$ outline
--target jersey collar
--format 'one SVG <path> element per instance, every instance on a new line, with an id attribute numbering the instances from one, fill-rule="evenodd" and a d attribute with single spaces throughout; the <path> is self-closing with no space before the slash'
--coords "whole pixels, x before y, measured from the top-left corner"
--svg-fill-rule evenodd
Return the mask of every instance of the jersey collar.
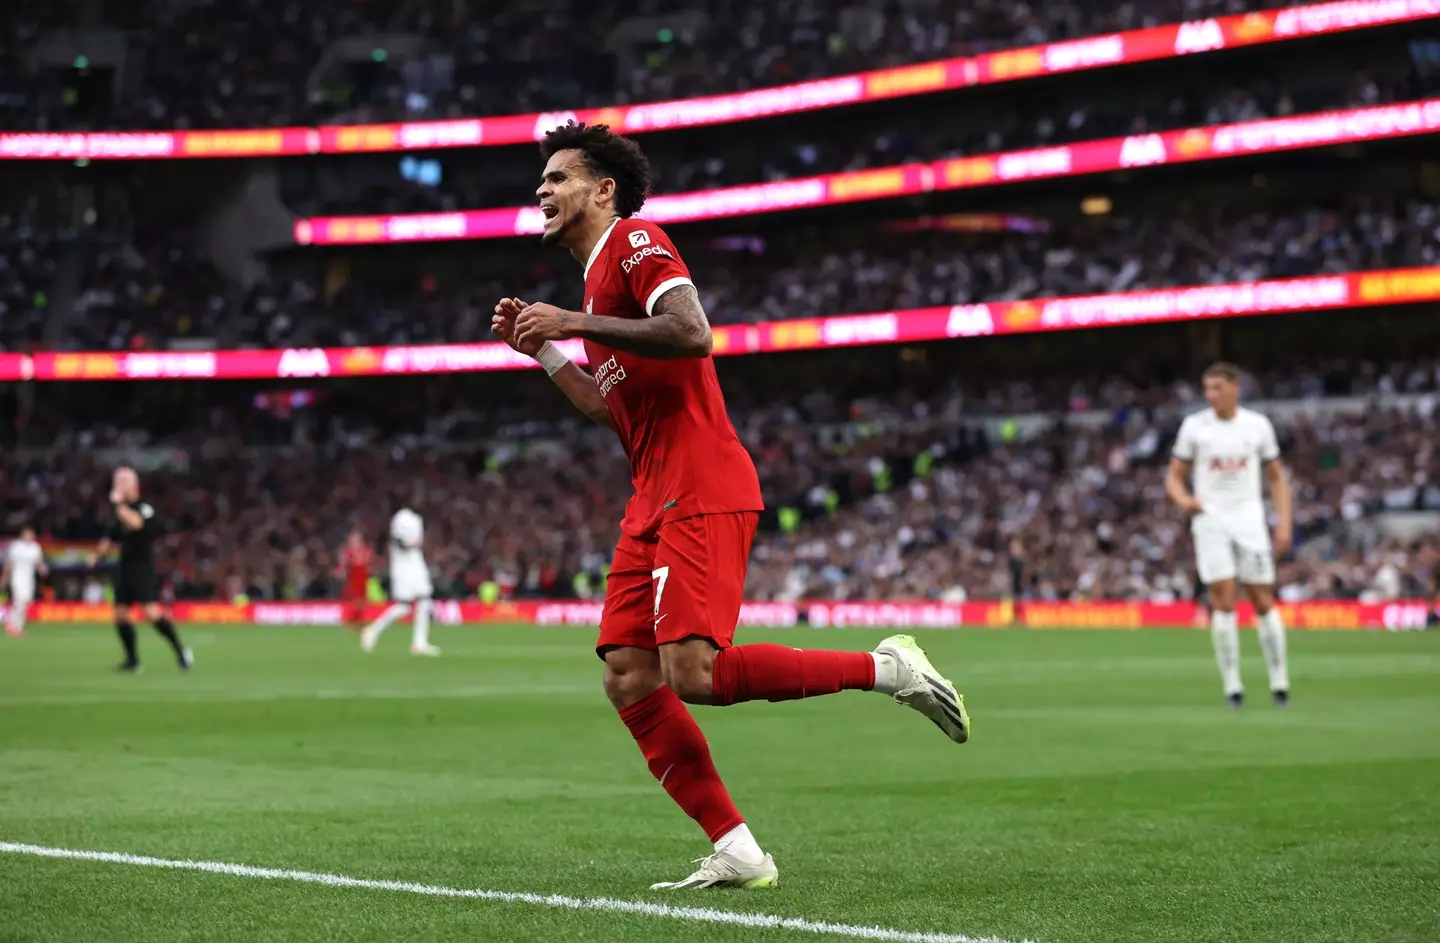
<path id="1" fill-rule="evenodd" d="M 613 230 L 619 221 L 618 216 L 604 232 L 592 250 L 584 268 L 583 277 L 588 278 L 588 273 L 593 265 L 597 260 L 604 248 Z"/>

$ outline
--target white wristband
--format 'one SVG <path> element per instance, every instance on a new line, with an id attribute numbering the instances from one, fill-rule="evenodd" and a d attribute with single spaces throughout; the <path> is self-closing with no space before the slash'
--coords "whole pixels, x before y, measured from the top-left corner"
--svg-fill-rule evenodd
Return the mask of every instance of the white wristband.
<path id="1" fill-rule="evenodd" d="M 565 354 L 550 341 L 545 341 L 534 356 L 534 358 L 546 372 L 548 376 L 553 377 L 558 371 L 571 362 Z"/>

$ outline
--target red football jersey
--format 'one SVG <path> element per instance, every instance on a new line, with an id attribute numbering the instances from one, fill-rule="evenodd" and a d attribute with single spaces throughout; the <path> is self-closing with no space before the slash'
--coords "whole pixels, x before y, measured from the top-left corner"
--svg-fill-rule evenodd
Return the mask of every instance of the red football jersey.
<path id="1" fill-rule="evenodd" d="M 347 544 L 342 550 L 341 561 L 346 570 L 348 580 L 363 582 L 368 576 L 373 560 L 373 551 L 367 546 L 353 548 Z"/>
<path id="2" fill-rule="evenodd" d="M 729 421 L 712 358 L 653 360 L 586 340 L 587 360 L 630 460 L 635 494 L 628 504 L 622 530 L 637 537 L 653 534 L 664 522 L 701 514 L 762 510 L 763 506 L 756 468 Z M 634 218 L 617 220 L 596 245 L 585 267 L 585 312 L 593 315 L 637 319 L 649 317 L 660 297 L 675 286 L 694 285 L 670 238 L 655 224 Z"/>

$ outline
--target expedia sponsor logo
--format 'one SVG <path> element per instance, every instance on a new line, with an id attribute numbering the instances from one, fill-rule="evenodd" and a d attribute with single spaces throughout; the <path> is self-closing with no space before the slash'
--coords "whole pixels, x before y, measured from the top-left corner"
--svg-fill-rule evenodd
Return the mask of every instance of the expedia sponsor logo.
<path id="1" fill-rule="evenodd" d="M 647 245 L 627 258 L 622 260 L 621 265 L 624 272 L 628 273 L 637 265 L 647 257 L 654 256 L 661 256 L 674 259 L 671 253 L 662 246 L 652 245 Z M 636 233 L 643 236 L 643 233 Z"/>

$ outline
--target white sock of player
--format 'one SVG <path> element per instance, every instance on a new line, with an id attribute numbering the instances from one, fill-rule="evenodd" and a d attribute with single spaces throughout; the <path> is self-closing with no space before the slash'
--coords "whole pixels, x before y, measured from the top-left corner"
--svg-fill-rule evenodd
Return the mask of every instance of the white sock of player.
<path id="1" fill-rule="evenodd" d="M 875 663 L 875 682 L 872 690 L 887 695 L 893 695 L 899 692 L 899 679 L 898 664 L 892 656 L 878 653 L 871 653 Z"/>
<path id="2" fill-rule="evenodd" d="M 19 635 L 24 632 L 26 611 L 29 605 L 12 600 L 11 606 L 6 619 L 6 629 L 10 634 Z"/>
<path id="3" fill-rule="evenodd" d="M 717 853 L 725 853 L 747 864 L 759 864 L 764 858 L 764 854 L 747 825 L 742 823 L 720 837 L 714 844 Z"/>
<path id="4" fill-rule="evenodd" d="M 1226 696 L 1244 692 L 1240 669 L 1240 646 L 1237 615 L 1234 611 L 1226 612 L 1215 610 L 1211 618 L 1211 632 L 1216 661 L 1222 678 L 1222 682 Z"/>
<path id="5" fill-rule="evenodd" d="M 409 614 L 410 610 L 410 604 L 397 602 L 393 604 L 375 621 L 365 628 L 363 637 L 373 643 L 379 636 L 395 622 Z"/>
<path id="6" fill-rule="evenodd" d="M 1286 646 L 1285 628 L 1278 609 L 1273 608 L 1268 612 L 1257 618 L 1257 629 L 1269 676 L 1270 690 L 1275 691 L 1289 691 L 1289 685 Z"/>
<path id="7" fill-rule="evenodd" d="M 432 601 L 427 599 L 417 602 L 412 631 L 412 649 L 423 649 L 430 644 L 428 639 L 432 606 Z"/>

